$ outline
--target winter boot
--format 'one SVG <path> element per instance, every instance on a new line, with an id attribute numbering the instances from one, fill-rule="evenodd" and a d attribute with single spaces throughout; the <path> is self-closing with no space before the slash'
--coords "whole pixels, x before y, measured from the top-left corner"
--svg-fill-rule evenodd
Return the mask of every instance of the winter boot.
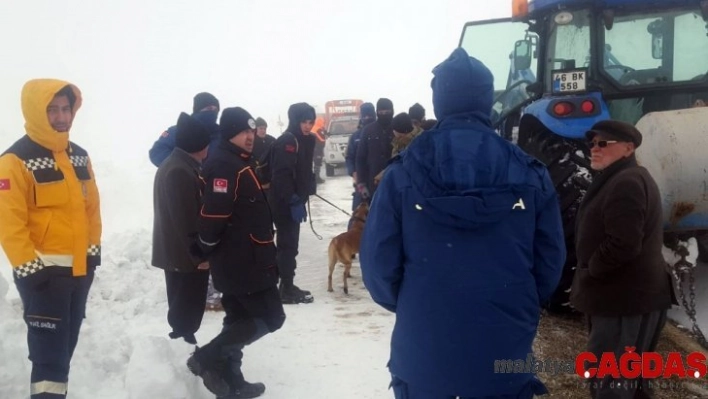
<path id="1" fill-rule="evenodd" d="M 314 299 L 311 293 L 306 290 L 302 290 L 294 284 L 289 284 L 287 285 L 281 284 L 279 290 L 282 304 L 303 304 L 312 303 Z"/>
<path id="2" fill-rule="evenodd" d="M 266 388 L 264 384 L 259 382 L 251 383 L 243 381 L 239 386 L 232 388 L 229 394 L 224 396 L 218 396 L 217 399 L 238 399 L 255 398 L 262 395 L 265 391 Z"/>
<path id="3" fill-rule="evenodd" d="M 226 367 L 225 370 L 224 376 L 229 385 L 229 394 L 224 396 L 217 397 L 217 399 L 230 399 L 255 398 L 261 395 L 265 392 L 265 385 L 259 382 L 255 383 L 250 383 L 246 381 L 243 375 L 240 371 L 241 362 L 240 361 L 242 353 L 239 348 L 243 349 L 243 346 L 235 346 L 232 348 L 237 349 L 237 352 L 230 351 L 231 361 L 230 367 Z"/>
<path id="4" fill-rule="evenodd" d="M 204 350 L 197 347 L 195 351 L 187 361 L 187 366 L 193 374 L 202 378 L 204 386 L 211 392 L 220 397 L 228 395 L 230 391 L 230 386 L 223 376 L 226 364 L 220 359 L 215 359 Z"/>

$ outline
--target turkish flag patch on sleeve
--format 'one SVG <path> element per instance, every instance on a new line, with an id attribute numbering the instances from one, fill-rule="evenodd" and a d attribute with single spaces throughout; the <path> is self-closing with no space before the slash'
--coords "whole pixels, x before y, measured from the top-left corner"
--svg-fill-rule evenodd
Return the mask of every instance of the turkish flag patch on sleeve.
<path id="1" fill-rule="evenodd" d="M 228 188 L 228 183 L 227 179 L 225 179 L 217 178 L 213 180 L 213 191 L 216 193 L 226 193 Z"/>
<path id="2" fill-rule="evenodd" d="M 291 153 L 295 153 L 296 151 L 296 147 L 293 145 L 285 145 L 285 151 Z"/>
<path id="3" fill-rule="evenodd" d="M 10 179 L 0 179 L 0 190 L 10 190 Z"/>

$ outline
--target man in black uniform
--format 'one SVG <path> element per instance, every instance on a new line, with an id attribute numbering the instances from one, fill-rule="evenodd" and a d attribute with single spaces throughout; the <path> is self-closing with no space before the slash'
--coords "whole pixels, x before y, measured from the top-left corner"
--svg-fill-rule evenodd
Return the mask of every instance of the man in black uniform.
<path id="1" fill-rule="evenodd" d="M 310 195 L 315 194 L 316 187 L 315 178 L 312 168 L 315 139 L 310 133 L 316 117 L 315 109 L 306 103 L 297 103 L 290 106 L 288 111 L 289 123 L 286 132 L 278 137 L 271 150 L 271 185 L 268 194 L 268 200 L 271 207 L 277 232 L 278 264 L 280 275 L 280 293 L 283 304 L 312 303 L 313 299 L 311 293 L 294 285 L 294 280 L 300 231 L 300 224 L 307 220 L 305 205 Z"/>
<path id="2" fill-rule="evenodd" d="M 205 386 L 221 399 L 252 398 L 261 395 L 265 390 L 265 384 L 246 382 L 241 370 L 242 349 L 268 333 L 278 330 L 284 324 L 285 316 L 277 288 L 278 273 L 271 216 L 267 201 L 252 166 L 251 155 L 254 140 L 255 122 L 247 111 L 238 107 L 224 109 L 220 121 L 222 141 L 210 154 L 202 169 L 204 186 L 198 238 L 193 251 L 209 262 L 215 287 L 223 293 L 222 302 L 225 313 L 222 332 L 206 345 L 196 350 L 186 363 L 191 371 L 202 378 Z"/>
<path id="3" fill-rule="evenodd" d="M 270 155 L 269 151 L 276 139 L 267 133 L 267 124 L 265 120 L 260 117 L 255 119 L 256 129 L 256 133 L 254 140 L 252 155 L 252 159 L 255 165 L 257 175 L 262 185 L 262 187 L 266 195 L 270 186 L 270 182 L 263 179 L 265 171 L 263 169 L 268 162 Z"/>
<path id="4" fill-rule="evenodd" d="M 268 150 L 276 140 L 273 136 L 267 134 L 267 130 L 268 126 L 266 121 L 263 118 L 259 117 L 255 120 L 256 128 L 256 135 L 254 139 L 254 142 L 252 154 L 252 158 L 256 161 L 261 161 L 262 157 L 266 154 Z"/>
<path id="5" fill-rule="evenodd" d="M 377 101 L 376 108 L 377 118 L 376 123 L 372 123 L 366 126 L 363 131 L 357 148 L 356 161 L 357 189 L 363 200 L 369 201 L 373 195 L 376 188 L 374 177 L 384 170 L 390 160 L 392 151 L 392 141 L 394 137 L 392 126 L 393 114 L 393 105 L 390 99 L 385 98 L 381 98 Z"/>

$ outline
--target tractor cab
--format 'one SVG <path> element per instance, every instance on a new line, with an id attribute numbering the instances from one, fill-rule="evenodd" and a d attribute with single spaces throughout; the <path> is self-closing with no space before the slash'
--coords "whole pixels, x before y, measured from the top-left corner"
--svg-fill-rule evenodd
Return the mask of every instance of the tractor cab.
<path id="1" fill-rule="evenodd" d="M 496 95 L 492 120 L 505 137 L 511 139 L 522 113 L 532 115 L 557 135 L 578 139 L 597 120 L 612 118 L 635 124 L 642 116 L 650 112 L 688 108 L 708 101 L 708 1 L 692 0 L 647 1 L 643 0 L 598 0 L 594 1 L 540 0 L 532 1 L 514 0 L 512 18 L 467 23 L 459 43 L 468 53 L 484 62 L 494 74 Z M 494 36 L 494 41 L 484 40 Z"/>

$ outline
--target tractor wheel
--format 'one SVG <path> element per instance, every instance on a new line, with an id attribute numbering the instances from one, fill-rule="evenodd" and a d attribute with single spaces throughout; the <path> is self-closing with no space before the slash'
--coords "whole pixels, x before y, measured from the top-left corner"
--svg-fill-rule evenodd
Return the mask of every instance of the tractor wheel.
<path id="1" fill-rule="evenodd" d="M 520 148 L 546 165 L 559 197 L 567 255 L 561 279 L 556 290 L 545 307 L 552 313 L 575 313 L 569 302 L 570 291 L 577 262 L 575 247 L 575 219 L 580 204 L 592 179 L 590 171 L 589 151 L 584 143 L 576 140 L 567 139 L 554 134 L 539 122 L 534 120 L 521 128 L 519 132 L 518 144 Z"/>

